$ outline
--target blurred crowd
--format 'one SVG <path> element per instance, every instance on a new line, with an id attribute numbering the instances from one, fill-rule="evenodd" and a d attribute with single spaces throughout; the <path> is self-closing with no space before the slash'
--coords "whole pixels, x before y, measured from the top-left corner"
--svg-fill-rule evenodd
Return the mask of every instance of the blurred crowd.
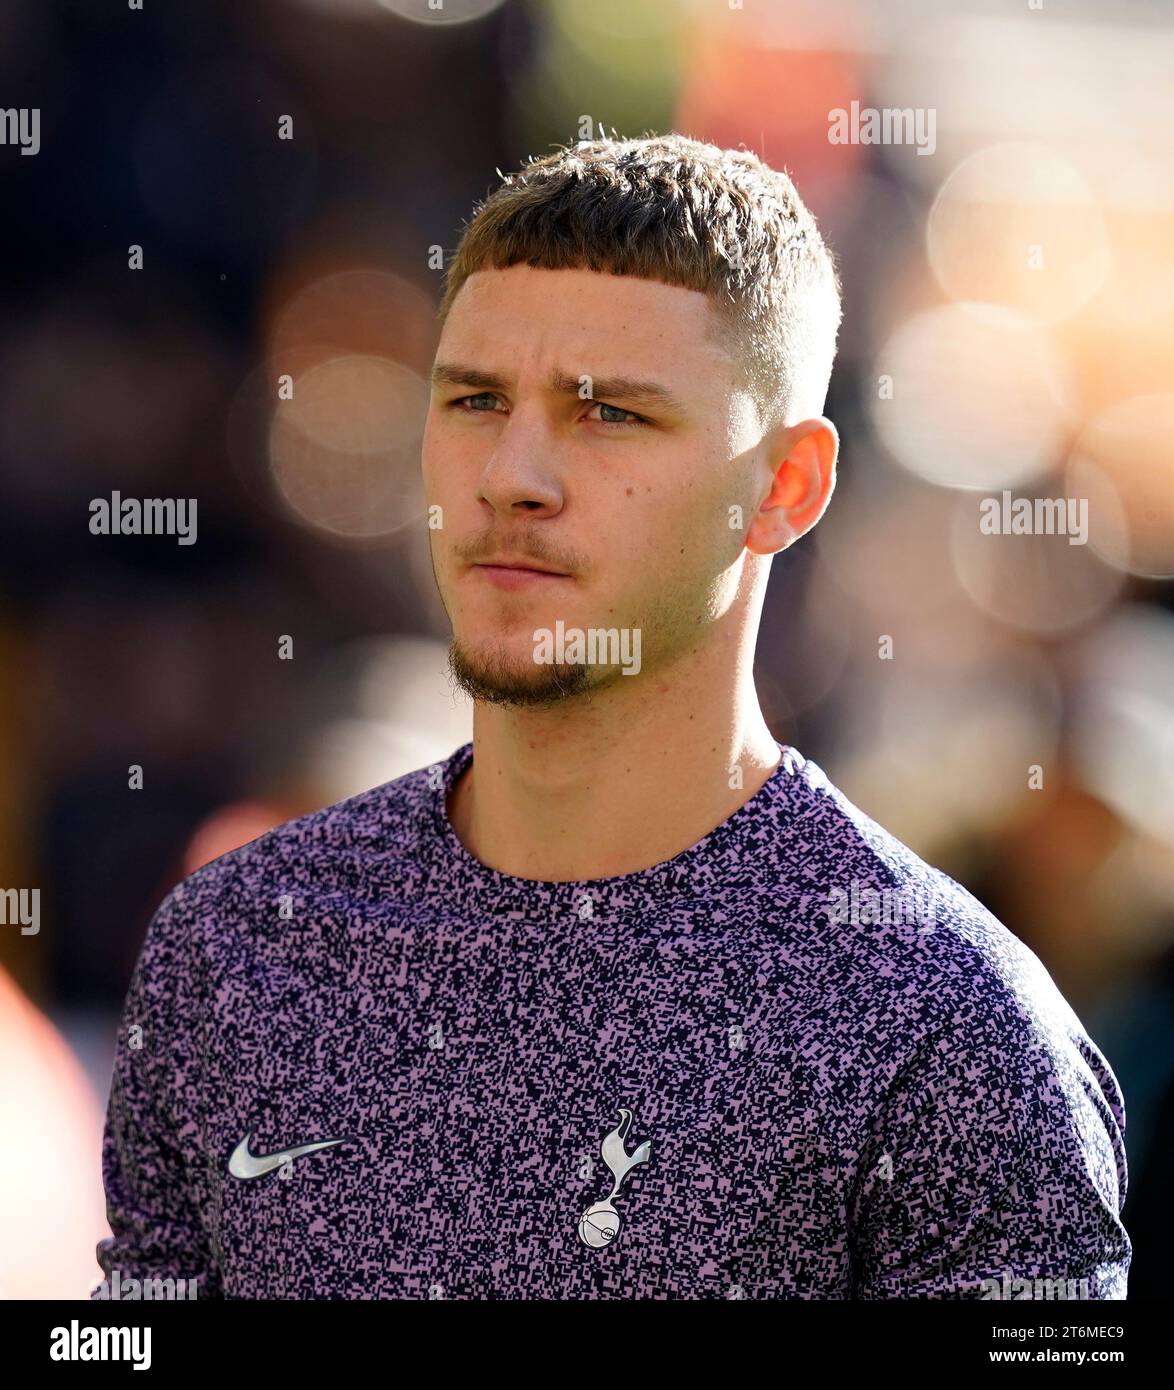
<path id="1" fill-rule="evenodd" d="M 84 1298 L 99 1276 L 92 1248 L 105 1229 L 97 1150 L 119 1009 L 150 913 L 179 877 L 283 821 L 443 757 L 471 736 L 471 707 L 445 680 L 446 622 L 431 580 L 418 456 L 443 259 L 496 174 L 584 135 L 670 131 L 750 149 L 790 172 L 838 257 L 846 299 L 840 353 L 827 408 L 843 440 L 838 490 L 817 531 L 775 560 L 758 649 L 758 688 L 774 733 L 817 761 L 856 804 L 977 895 L 1040 956 L 1119 1076 L 1129 1112 L 1131 1298 L 1172 1292 L 1160 1252 L 1174 1232 L 1166 1179 L 1174 1162 L 1174 459 L 1174 168 L 1170 156 L 1174 30 L 1162 6 L 1137 0 L 1010 8 L 960 0 L 769 0 L 590 0 L 199 0 L 131 9 L 12 0 L 0 21 L 4 105 L 41 110 L 37 156 L 0 147 L 5 274 L 0 275 L 0 886 L 41 889 L 40 930 L 0 926 L 0 1293 Z M 199 498 L 198 542 L 91 534 L 90 502 L 121 495 Z M 980 502 L 1003 496 L 1086 499 L 1088 536 L 982 534 Z M 832 142 L 828 119 L 853 105 L 934 112 L 934 145 Z M 297 400 L 277 409 L 281 376 L 298 380 Z"/>

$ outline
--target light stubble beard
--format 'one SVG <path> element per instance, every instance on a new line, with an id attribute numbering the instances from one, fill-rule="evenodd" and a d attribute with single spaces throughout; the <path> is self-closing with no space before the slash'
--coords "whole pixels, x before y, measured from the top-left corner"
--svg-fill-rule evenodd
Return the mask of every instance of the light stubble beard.
<path id="1" fill-rule="evenodd" d="M 448 668 L 453 682 L 474 700 L 506 708 L 548 708 L 588 694 L 606 682 L 609 673 L 582 663 L 535 664 L 532 669 L 535 674 L 522 676 L 504 654 L 504 648 L 496 658 L 478 658 L 455 636 L 450 642 L 448 652 Z"/>

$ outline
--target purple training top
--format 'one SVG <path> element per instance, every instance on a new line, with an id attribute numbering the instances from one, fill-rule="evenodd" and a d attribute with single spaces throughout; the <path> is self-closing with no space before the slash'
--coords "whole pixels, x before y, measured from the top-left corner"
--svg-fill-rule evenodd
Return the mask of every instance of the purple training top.
<path id="1" fill-rule="evenodd" d="M 460 843 L 447 817 L 445 794 L 473 756 L 468 743 L 444 761 L 283 825 L 203 867 L 170 891 L 154 916 L 133 975 L 119 1036 L 102 1156 L 112 1236 L 97 1247 L 107 1277 L 196 1279 L 198 1298 L 971 1298 L 1016 1296 L 1012 1279 L 1077 1281 L 1034 1296 L 1124 1299 L 1132 1244 L 1119 1218 L 1127 1183 L 1122 1096 L 1115 1076 L 1038 959 L 973 897 L 867 817 L 792 746 L 762 789 L 693 848 L 637 874 L 557 884 L 510 877 L 481 864 Z"/>

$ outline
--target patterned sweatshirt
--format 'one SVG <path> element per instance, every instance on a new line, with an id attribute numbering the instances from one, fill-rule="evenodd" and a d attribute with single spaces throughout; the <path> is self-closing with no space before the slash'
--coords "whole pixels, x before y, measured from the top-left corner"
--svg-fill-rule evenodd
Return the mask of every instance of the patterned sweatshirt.
<path id="1" fill-rule="evenodd" d="M 668 1299 L 1124 1298 L 1132 1245 L 1119 1217 L 1127 1186 L 1123 1099 L 1114 1073 L 1037 958 L 973 897 L 853 806 L 816 765 L 787 744 L 768 783 L 692 848 L 638 873 L 569 883 L 526 880 L 487 868 L 461 844 L 447 816 L 446 794 L 473 757 L 468 743 L 443 761 L 288 823 L 200 868 L 170 891 L 154 915 L 135 967 L 120 1028 L 102 1150 L 111 1236 L 97 1245 L 104 1280 L 195 1279 L 198 1298 Z"/>

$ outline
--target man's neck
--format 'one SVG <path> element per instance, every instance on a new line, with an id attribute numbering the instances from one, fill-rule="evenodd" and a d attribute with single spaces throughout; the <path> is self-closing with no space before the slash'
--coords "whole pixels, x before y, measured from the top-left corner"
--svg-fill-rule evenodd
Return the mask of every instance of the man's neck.
<path id="1" fill-rule="evenodd" d="M 628 709 L 620 727 L 600 710 L 589 710 L 580 719 L 540 717 L 476 705 L 472 763 L 449 794 L 448 817 L 459 839 L 475 858 L 500 872 L 527 879 L 561 881 L 596 879 L 634 873 L 672 858 L 701 840 L 761 789 L 779 763 L 778 746 L 765 723 L 752 692 L 744 708 L 672 718 L 662 706 L 653 722 Z"/>

